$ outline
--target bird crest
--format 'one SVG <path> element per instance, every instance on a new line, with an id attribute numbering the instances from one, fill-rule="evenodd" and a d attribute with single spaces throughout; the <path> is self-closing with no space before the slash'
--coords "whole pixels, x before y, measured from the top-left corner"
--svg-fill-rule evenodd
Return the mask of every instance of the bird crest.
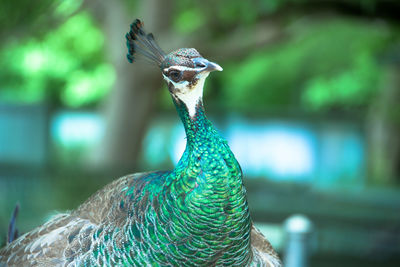
<path id="1" fill-rule="evenodd" d="M 137 18 L 130 26 L 130 31 L 126 35 L 127 44 L 128 50 L 127 58 L 130 63 L 136 62 L 136 55 L 139 54 L 143 56 L 148 60 L 159 65 L 160 67 L 166 56 L 166 55 L 156 42 L 152 33 L 145 34 L 147 33 L 143 30 L 144 23 Z"/>

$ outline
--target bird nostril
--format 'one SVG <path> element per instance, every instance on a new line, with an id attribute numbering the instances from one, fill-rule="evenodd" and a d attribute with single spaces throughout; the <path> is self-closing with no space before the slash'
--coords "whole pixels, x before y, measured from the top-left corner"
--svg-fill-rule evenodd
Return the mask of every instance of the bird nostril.
<path id="1" fill-rule="evenodd" d="M 194 64 L 196 68 L 206 68 L 208 64 L 208 61 L 206 59 L 202 58 L 196 58 L 192 59 L 192 61 Z"/>

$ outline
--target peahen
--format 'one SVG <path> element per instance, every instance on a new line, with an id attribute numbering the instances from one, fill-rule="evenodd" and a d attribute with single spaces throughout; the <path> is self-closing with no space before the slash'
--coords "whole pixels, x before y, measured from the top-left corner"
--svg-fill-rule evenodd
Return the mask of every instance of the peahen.
<path id="1" fill-rule="evenodd" d="M 226 141 L 217 131 L 206 117 L 202 101 L 203 85 L 210 72 L 223 70 L 220 66 L 203 58 L 195 49 L 182 48 L 168 54 L 164 53 L 156 43 L 152 34 L 146 34 L 143 30 L 143 24 L 139 19 L 131 24 L 130 31 L 126 36 L 129 52 L 127 56 L 131 63 L 136 61 L 136 55 L 140 53 L 160 68 L 186 132 L 187 140 L 186 149 L 175 169 L 168 171 L 160 171 L 132 174 L 118 179 L 106 186 L 73 211 L 55 216 L 50 221 L 13 241 L 0 251 L 0 266 L 272 266 L 281 266 L 280 260 L 268 241 L 264 237 L 252 224 L 246 197 L 246 191 L 242 181 L 242 171 Z"/>

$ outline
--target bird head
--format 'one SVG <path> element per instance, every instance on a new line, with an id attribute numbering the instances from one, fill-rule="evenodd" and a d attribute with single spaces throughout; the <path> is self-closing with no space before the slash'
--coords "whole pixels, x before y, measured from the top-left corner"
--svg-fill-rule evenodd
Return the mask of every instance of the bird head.
<path id="1" fill-rule="evenodd" d="M 176 102 L 184 104 L 192 117 L 195 113 L 196 105 L 202 100 L 203 88 L 205 80 L 211 71 L 223 71 L 219 65 L 204 58 L 200 54 L 195 48 L 181 48 L 166 55 L 155 41 L 152 34 L 146 34 L 143 29 L 143 23 L 137 19 L 131 24 L 130 31 L 126 34 L 128 50 L 127 58 L 132 64 L 136 59 L 136 55 L 141 55 L 157 65 L 161 70 L 163 77 L 167 84 L 170 93 Z"/>

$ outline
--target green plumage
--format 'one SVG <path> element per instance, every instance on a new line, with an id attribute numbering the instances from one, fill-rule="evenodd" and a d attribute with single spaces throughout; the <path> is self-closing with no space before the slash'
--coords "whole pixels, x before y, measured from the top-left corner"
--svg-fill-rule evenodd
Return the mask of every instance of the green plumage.
<path id="1" fill-rule="evenodd" d="M 113 264 L 133 264 L 141 267 L 147 264 L 164 266 L 171 264 L 176 266 L 189 265 L 209 265 L 244 266 L 251 260 L 250 245 L 250 231 L 251 223 L 239 166 L 225 140 L 219 135 L 205 116 L 200 106 L 196 117 L 190 118 L 185 107 L 178 104 L 177 108 L 187 131 L 187 147 L 181 159 L 173 171 L 150 173 L 127 181 L 127 185 L 115 196 L 120 204 L 117 208 L 127 212 L 129 217 L 118 227 L 107 226 L 105 232 L 95 233 L 94 244 L 99 238 L 101 244 L 81 259 L 89 265 L 106 262 Z"/>

